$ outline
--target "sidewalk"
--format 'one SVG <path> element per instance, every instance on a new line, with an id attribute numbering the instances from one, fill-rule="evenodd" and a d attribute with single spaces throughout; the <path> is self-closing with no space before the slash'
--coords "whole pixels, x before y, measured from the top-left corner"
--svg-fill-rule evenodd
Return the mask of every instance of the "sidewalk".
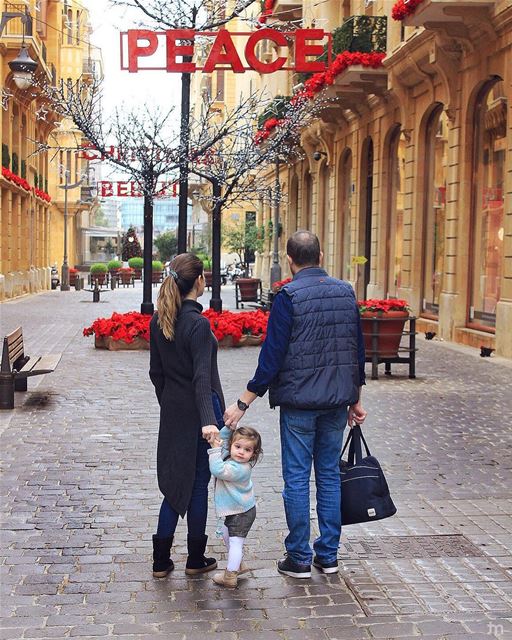
<path id="1" fill-rule="evenodd" d="M 392 377 L 368 382 L 363 398 L 369 415 L 365 431 L 370 446 L 383 465 L 399 512 L 389 520 L 344 529 L 340 575 L 326 577 L 315 571 L 310 579 L 298 581 L 278 575 L 274 563 L 282 556 L 285 527 L 281 494 L 278 412 L 270 410 L 265 398 L 251 407 L 245 420 L 263 432 L 264 457 L 254 470 L 259 515 L 247 543 L 247 559 L 255 573 L 232 592 L 213 585 L 209 576 L 190 579 L 184 575 L 186 530 L 183 521 L 179 523 L 173 557 L 177 568 L 165 581 L 151 577 L 151 544 L 160 502 L 154 469 L 159 410 L 148 376 L 148 352 L 110 352 L 93 349 L 93 338 L 82 338 L 82 329 L 97 317 L 140 308 L 142 288 L 105 291 L 102 303 L 92 304 L 90 292 L 49 292 L 0 304 L 0 334 L 22 324 L 28 353 L 64 352 L 56 372 L 29 380 L 29 393 L 16 395 L 16 410 L 0 413 L 3 479 L 2 490 L 1 638 L 96 638 L 103 635 L 124 640 L 154 638 L 193 640 L 214 636 L 222 640 L 346 640 L 411 638 L 461 640 L 512 638 L 512 530 L 511 467 L 512 363 L 496 358 L 480 358 L 476 351 L 418 338 L 417 380 L 408 380 L 406 367 L 397 367 Z M 227 402 L 233 401 L 255 369 L 258 348 L 220 350 L 219 365 Z M 223 545 L 216 538 L 213 508 L 209 516 L 210 551 L 224 564 Z"/>

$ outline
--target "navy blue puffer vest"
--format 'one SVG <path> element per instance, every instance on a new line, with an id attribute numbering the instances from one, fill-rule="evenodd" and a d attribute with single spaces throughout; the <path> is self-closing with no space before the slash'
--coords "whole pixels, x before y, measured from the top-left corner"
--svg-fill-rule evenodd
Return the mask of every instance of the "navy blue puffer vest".
<path id="1" fill-rule="evenodd" d="M 292 282 L 285 286 L 279 295 L 289 295 L 293 306 L 293 327 L 287 353 L 282 368 L 270 387 L 269 394 L 270 405 L 301 409 L 329 409 L 342 407 L 355 403 L 359 398 L 358 335 L 358 311 L 354 293 L 349 283 L 331 277 L 320 267 L 304 268 L 296 274 Z"/>

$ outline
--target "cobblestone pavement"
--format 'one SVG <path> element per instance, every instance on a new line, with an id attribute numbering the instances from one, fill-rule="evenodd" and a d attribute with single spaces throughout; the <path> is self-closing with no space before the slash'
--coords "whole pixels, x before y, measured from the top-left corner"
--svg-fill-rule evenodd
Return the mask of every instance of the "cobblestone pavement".
<path id="1" fill-rule="evenodd" d="M 372 449 L 383 463 L 398 510 L 396 517 L 366 526 L 350 526 L 344 530 L 340 575 L 324 576 L 315 571 L 310 579 L 300 581 L 278 575 L 274 564 L 282 553 L 285 525 L 282 508 L 277 414 L 261 400 L 249 410 L 246 421 L 263 431 L 265 456 L 254 472 L 259 503 L 258 518 L 246 544 L 253 575 L 232 592 L 213 585 L 209 576 L 190 579 L 184 575 L 185 526 L 179 523 L 174 554 L 176 569 L 165 581 L 151 578 L 151 535 L 154 531 L 160 499 L 155 480 L 155 450 L 159 411 L 147 374 L 149 352 L 111 352 L 94 350 L 92 339 L 82 337 L 82 329 L 97 316 L 140 308 L 141 288 L 105 292 L 102 304 L 91 304 L 89 292 L 49 292 L 1 304 L 1 333 L 23 323 L 28 353 L 64 352 L 56 372 L 29 380 L 29 393 L 16 395 L 16 410 L 1 413 L 3 471 L 2 494 L 2 638 L 95 638 L 108 635 L 122 640 L 160 637 L 187 640 L 212 636 L 227 640 L 330 640 L 386 638 L 463 639 L 512 638 L 511 363 L 494 357 L 483 359 L 474 351 L 420 338 L 416 380 L 408 380 L 406 368 L 397 368 L 392 377 L 369 382 L 363 396 L 370 414 L 365 431 Z M 220 365 L 227 400 L 233 400 L 255 368 L 257 348 L 221 350 Z M 222 563 L 225 557 L 222 545 L 214 536 L 215 517 L 210 512 L 210 548 Z"/>

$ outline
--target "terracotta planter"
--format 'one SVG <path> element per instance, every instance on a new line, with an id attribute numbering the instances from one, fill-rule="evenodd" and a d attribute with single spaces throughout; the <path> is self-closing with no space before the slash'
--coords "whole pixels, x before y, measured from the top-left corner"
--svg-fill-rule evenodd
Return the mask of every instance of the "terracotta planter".
<path id="1" fill-rule="evenodd" d="M 210 287 L 212 286 L 212 272 L 210 271 L 204 271 L 203 273 L 205 281 L 205 286 L 209 288 Z"/>
<path id="2" fill-rule="evenodd" d="M 95 337 L 95 348 L 103 349 L 107 349 L 111 351 L 130 350 L 149 350 L 149 341 L 139 337 L 134 338 L 133 343 L 126 343 L 120 340 L 113 340 L 113 338 L 108 336 L 109 337 Z"/>
<path id="3" fill-rule="evenodd" d="M 138 280 L 142 280 L 142 269 L 134 268 L 134 278 Z"/>
<path id="4" fill-rule="evenodd" d="M 121 271 L 119 271 L 117 275 L 118 280 L 120 284 L 126 285 L 130 285 L 132 284 L 132 280 L 134 276 L 133 272 Z"/>
<path id="5" fill-rule="evenodd" d="M 91 285 L 92 283 L 93 287 L 96 280 L 100 286 L 105 284 L 105 282 L 107 275 L 106 273 L 92 273 L 90 274 L 91 280 Z"/>
<path id="6" fill-rule="evenodd" d="M 242 336 L 243 346 L 259 346 L 262 344 L 263 340 L 263 335 L 258 335 L 246 334 Z"/>
<path id="7" fill-rule="evenodd" d="M 233 337 L 230 335 L 223 337 L 218 343 L 219 348 L 226 348 L 239 347 L 243 346 L 244 342 L 244 337 L 246 336 L 242 336 L 241 340 L 236 343 L 233 342 Z"/>
<path id="8" fill-rule="evenodd" d="M 380 357 L 397 357 L 400 344 L 405 323 L 410 314 L 406 311 L 391 311 L 384 313 L 366 311 L 361 315 L 362 327 L 366 353 L 367 356 L 371 356 L 374 352 L 373 347 L 373 334 L 377 333 L 377 352 Z"/>
<path id="9" fill-rule="evenodd" d="M 69 276 L 69 285 L 73 287 L 75 287 L 79 279 L 79 273 L 70 273 Z"/>
<path id="10" fill-rule="evenodd" d="M 162 282 L 163 276 L 163 271 L 153 271 L 152 274 L 152 283 L 155 284 Z"/>

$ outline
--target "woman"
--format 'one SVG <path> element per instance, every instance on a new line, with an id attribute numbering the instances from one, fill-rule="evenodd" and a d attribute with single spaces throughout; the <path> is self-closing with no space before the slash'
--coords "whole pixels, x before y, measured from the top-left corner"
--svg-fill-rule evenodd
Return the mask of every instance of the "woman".
<path id="1" fill-rule="evenodd" d="M 150 323 L 150 375 L 160 406 L 160 423 L 157 456 L 157 470 L 159 487 L 164 496 L 160 512 L 157 532 L 153 537 L 153 577 L 165 577 L 174 567 L 170 552 L 178 517 L 187 515 L 187 539 L 188 555 L 185 572 L 191 575 L 216 569 L 217 563 L 214 558 L 206 558 L 204 554 L 207 540 L 205 533 L 208 503 L 208 485 L 210 478 L 207 440 L 216 434 L 225 408 L 217 364 L 217 342 L 211 331 L 209 322 L 201 313 L 202 307 L 196 300 L 204 291 L 203 264 L 194 254 L 186 253 L 178 255 L 171 263 L 169 275 L 162 284 L 157 303 L 157 312 Z"/>

